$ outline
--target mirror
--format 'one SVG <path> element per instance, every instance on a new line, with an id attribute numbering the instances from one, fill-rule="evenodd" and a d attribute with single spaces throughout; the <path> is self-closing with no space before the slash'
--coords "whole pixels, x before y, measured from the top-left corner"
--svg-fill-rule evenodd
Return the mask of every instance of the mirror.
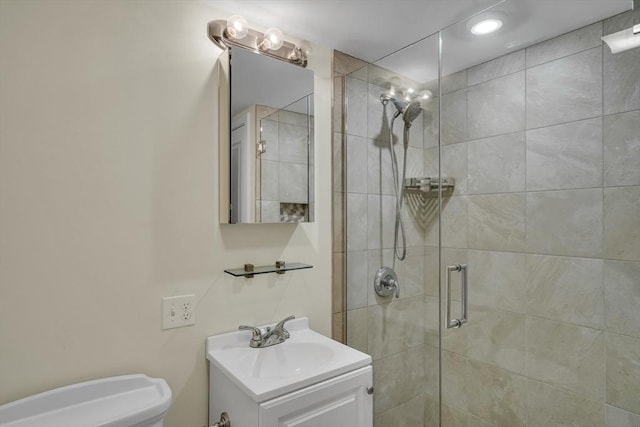
<path id="1" fill-rule="evenodd" d="M 314 76 L 311 70 L 241 48 L 229 48 L 230 109 L 228 147 L 224 156 L 221 150 L 221 170 L 228 170 L 228 180 L 221 179 L 221 195 L 228 191 L 228 197 L 221 197 L 221 202 L 228 206 L 228 210 L 221 208 L 221 223 L 285 223 L 308 222 L 313 220 L 313 109 Z"/>

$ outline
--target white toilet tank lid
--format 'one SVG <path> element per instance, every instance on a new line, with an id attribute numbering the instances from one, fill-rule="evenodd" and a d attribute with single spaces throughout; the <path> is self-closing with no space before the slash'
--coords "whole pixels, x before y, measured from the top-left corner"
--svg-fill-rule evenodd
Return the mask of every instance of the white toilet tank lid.
<path id="1" fill-rule="evenodd" d="M 152 378 L 142 374 L 136 374 L 100 379 L 71 385 L 51 390 L 0 406 L 0 427 L 118 427 L 133 426 L 144 421 L 156 418 L 160 420 L 171 406 L 171 390 L 164 379 Z"/>

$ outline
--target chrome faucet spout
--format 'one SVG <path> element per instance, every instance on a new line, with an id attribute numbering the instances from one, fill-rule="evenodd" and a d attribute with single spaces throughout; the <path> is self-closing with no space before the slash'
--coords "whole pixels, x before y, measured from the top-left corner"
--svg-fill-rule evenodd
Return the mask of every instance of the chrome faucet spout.
<path id="1" fill-rule="evenodd" d="M 295 318 L 295 316 L 291 315 L 279 322 L 273 329 L 267 328 L 264 333 L 257 327 L 243 325 L 239 327 L 239 330 L 250 330 L 252 333 L 252 337 L 249 344 L 253 348 L 260 348 L 267 347 L 281 343 L 290 338 L 290 334 L 284 327 L 286 322 Z"/>

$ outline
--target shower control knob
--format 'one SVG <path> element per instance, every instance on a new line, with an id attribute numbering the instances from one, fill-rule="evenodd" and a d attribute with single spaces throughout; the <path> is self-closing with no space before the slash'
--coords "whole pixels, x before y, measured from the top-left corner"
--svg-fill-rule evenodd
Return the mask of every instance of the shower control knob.
<path id="1" fill-rule="evenodd" d="M 391 267 L 380 267 L 376 273 L 374 280 L 374 288 L 376 292 L 379 296 L 386 297 L 390 296 L 394 294 L 396 298 L 399 298 L 399 284 L 398 280 L 397 275 Z"/>

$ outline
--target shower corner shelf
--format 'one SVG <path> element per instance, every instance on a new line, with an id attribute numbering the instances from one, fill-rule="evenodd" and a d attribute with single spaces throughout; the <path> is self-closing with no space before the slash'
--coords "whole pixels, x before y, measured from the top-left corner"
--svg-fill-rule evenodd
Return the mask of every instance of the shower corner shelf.
<path id="1" fill-rule="evenodd" d="M 452 191 L 455 186 L 455 178 L 444 177 L 440 178 L 434 177 L 421 177 L 419 178 L 406 178 L 404 182 L 404 188 L 407 190 L 420 191 L 426 193 L 436 192 L 440 187 L 443 192 Z"/>
<path id="2" fill-rule="evenodd" d="M 224 272 L 235 277 L 241 277 L 252 278 L 257 274 L 264 274 L 268 273 L 285 274 L 285 272 L 290 271 L 313 268 L 313 266 L 308 264 L 292 262 L 294 263 L 286 263 L 283 261 L 276 261 L 276 264 L 265 266 L 255 266 L 252 264 L 245 264 L 243 268 L 229 269 L 225 269 Z"/>

